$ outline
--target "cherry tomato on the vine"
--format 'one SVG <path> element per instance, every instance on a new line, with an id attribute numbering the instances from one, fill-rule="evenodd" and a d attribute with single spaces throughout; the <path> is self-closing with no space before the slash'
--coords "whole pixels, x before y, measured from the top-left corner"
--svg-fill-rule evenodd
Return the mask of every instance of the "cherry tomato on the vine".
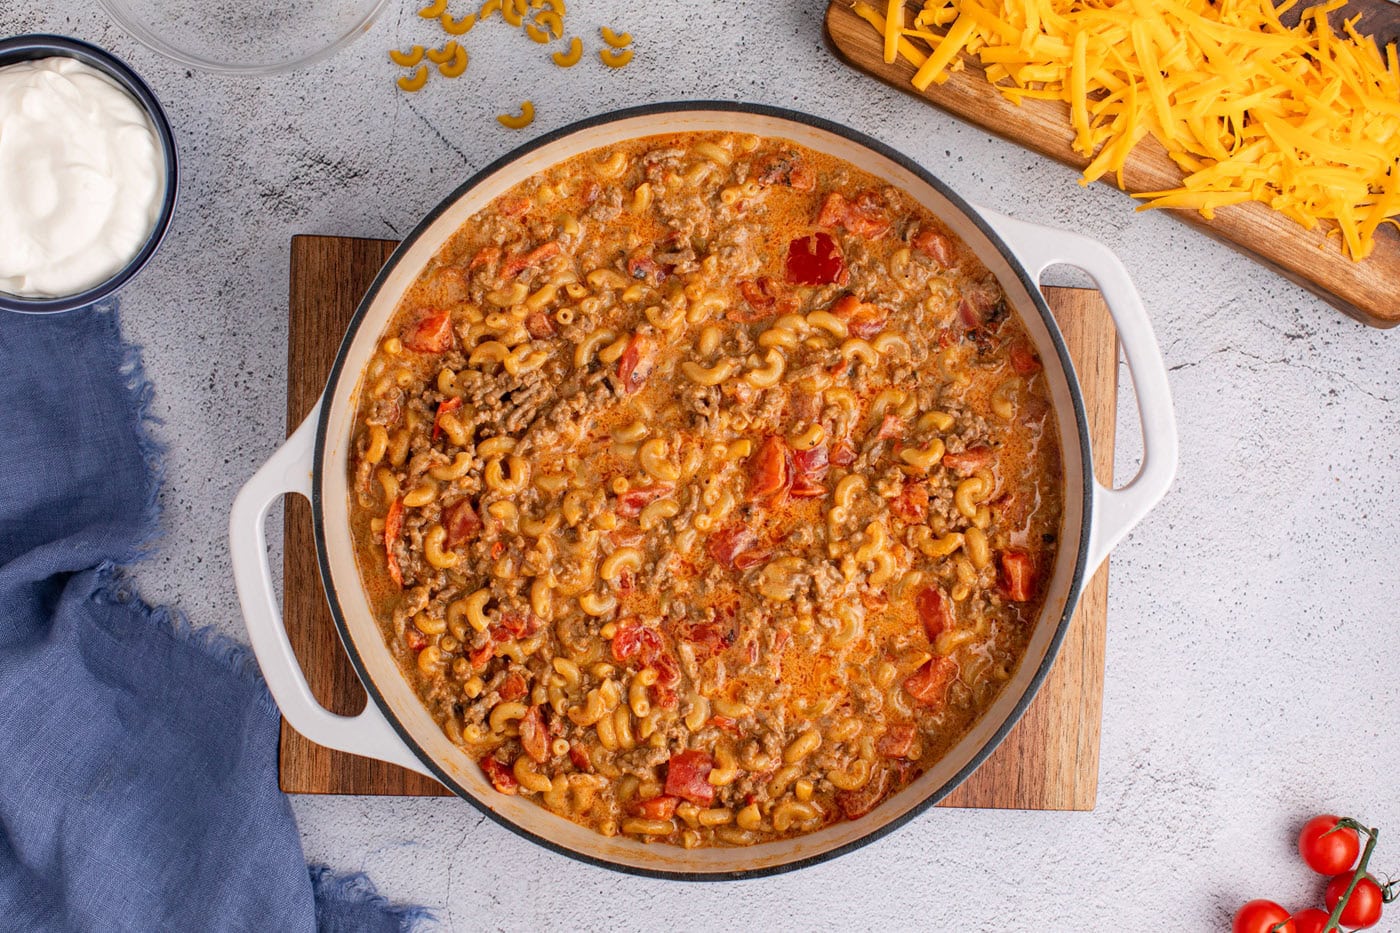
<path id="1" fill-rule="evenodd" d="M 1295 915 L 1292 919 L 1297 933 L 1323 933 L 1328 923 L 1329 913 L 1316 908 L 1308 908 Z"/>
<path id="2" fill-rule="evenodd" d="M 1333 830 L 1338 822 L 1338 817 L 1331 815 L 1319 815 L 1308 821 L 1301 830 L 1298 840 L 1298 850 L 1301 857 L 1308 866 L 1320 874 L 1331 876 L 1349 870 L 1355 863 L 1360 851 L 1360 841 L 1356 831 L 1348 827 Z"/>
<path id="3" fill-rule="evenodd" d="M 1232 933 L 1297 933 L 1296 928 L 1287 911 L 1275 902 L 1263 899 L 1255 899 L 1243 905 L 1235 915 L 1232 927 Z"/>
<path id="4" fill-rule="evenodd" d="M 1341 926 L 1351 929 L 1364 929 L 1376 925 L 1382 913 L 1383 893 L 1379 885 L 1368 875 L 1359 880 L 1339 918 Z M 1330 912 L 1345 894 L 1352 878 L 1352 874 L 1341 874 L 1331 879 L 1325 890 L 1325 902 Z"/>

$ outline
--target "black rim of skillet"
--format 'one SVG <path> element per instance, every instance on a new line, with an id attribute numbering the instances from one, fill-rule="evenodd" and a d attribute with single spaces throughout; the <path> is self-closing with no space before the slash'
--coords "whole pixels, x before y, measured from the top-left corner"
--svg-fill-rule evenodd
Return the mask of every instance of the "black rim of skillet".
<path id="1" fill-rule="evenodd" d="M 147 239 L 135 256 L 113 276 L 90 288 L 72 295 L 49 298 L 27 298 L 0 291 L 0 309 L 22 313 L 54 313 L 72 310 L 90 305 L 117 292 L 141 270 L 159 249 L 171 222 L 178 197 L 178 160 L 175 139 L 162 105 L 146 83 L 123 61 L 111 53 L 87 42 L 59 35 L 33 34 L 0 39 L 0 67 L 28 61 L 58 56 L 73 58 L 102 72 L 138 101 L 155 128 L 163 153 L 165 184 L 161 210 Z"/>
<path id="2" fill-rule="evenodd" d="M 323 394 L 316 432 L 311 503 L 318 564 L 328 603 L 342 642 L 363 686 L 401 739 L 444 785 L 503 827 L 554 852 L 593 865 L 640 876 L 686 881 L 729 881 L 777 875 L 832 859 L 875 841 L 896 830 L 944 798 L 981 765 L 1023 715 L 1053 665 L 1075 609 L 1084 577 L 1092 518 L 1093 488 L 1092 461 L 1087 421 L 1082 395 L 1061 332 L 1037 285 L 998 234 L 968 203 L 911 159 L 875 139 L 843 125 L 794 110 L 729 101 L 661 102 L 619 110 L 585 119 L 550 132 L 507 153 L 479 171 L 439 203 L 398 246 L 373 281 L 350 323 L 327 380 L 328 393 L 339 389 L 348 353 L 362 322 L 389 273 L 433 222 L 463 195 L 492 177 L 497 171 L 537 149 L 580 131 L 632 118 L 704 111 L 756 114 L 800 124 L 834 134 L 868 148 L 903 167 L 934 188 L 968 218 L 1001 253 L 1027 291 L 1045 323 L 1070 390 L 1081 453 L 1083 498 L 1081 532 L 1068 598 L 1044 659 L 1011 713 L 994 734 L 956 775 L 901 815 L 847 843 L 818 854 L 758 868 L 714 872 L 659 869 L 621 863 L 572 848 L 521 827 L 478 800 L 435 762 L 394 714 L 369 674 L 351 635 L 333 585 L 325 539 L 322 485 L 330 406 Z M 656 134 L 667 132 L 663 124 Z"/>

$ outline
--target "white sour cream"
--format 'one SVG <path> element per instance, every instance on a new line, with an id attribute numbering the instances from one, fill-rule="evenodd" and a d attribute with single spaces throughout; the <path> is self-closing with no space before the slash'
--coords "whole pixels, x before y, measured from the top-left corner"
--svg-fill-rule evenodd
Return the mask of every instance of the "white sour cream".
<path id="1" fill-rule="evenodd" d="M 161 208 L 165 185 L 163 154 L 154 127 L 137 101 L 97 70 L 71 58 L 58 56 L 0 67 L 0 291 L 26 297 L 59 297 L 78 293 L 110 278 L 138 253 L 154 227 Z"/>

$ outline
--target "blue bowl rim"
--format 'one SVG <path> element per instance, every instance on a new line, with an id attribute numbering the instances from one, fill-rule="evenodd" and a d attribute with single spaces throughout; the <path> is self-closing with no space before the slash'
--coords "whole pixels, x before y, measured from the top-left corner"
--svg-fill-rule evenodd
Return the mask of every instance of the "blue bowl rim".
<path id="1" fill-rule="evenodd" d="M 161 142 L 165 173 L 165 186 L 161 210 L 147 240 L 133 258 L 115 274 L 99 284 L 76 294 L 47 298 L 28 298 L 0 291 L 0 309 L 24 313 L 54 313 L 72 310 L 92 304 L 116 292 L 138 273 L 154 255 L 164 239 L 173 217 L 178 198 L 179 180 L 176 142 L 164 109 L 151 89 L 137 73 L 120 58 L 93 44 L 69 37 L 49 34 L 29 34 L 0 39 L 0 67 L 27 61 L 59 56 L 72 58 L 99 70 L 112 79 L 138 101 L 150 119 Z"/>

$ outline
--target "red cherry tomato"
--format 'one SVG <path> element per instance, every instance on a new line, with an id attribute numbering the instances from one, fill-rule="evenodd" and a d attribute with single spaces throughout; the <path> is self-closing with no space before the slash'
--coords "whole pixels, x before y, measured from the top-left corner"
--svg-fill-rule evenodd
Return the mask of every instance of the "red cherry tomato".
<path id="1" fill-rule="evenodd" d="M 1263 899 L 1255 899 L 1243 905 L 1235 915 L 1232 927 L 1232 933 L 1297 933 L 1296 928 L 1287 911 L 1275 902 Z"/>
<path id="2" fill-rule="evenodd" d="M 1375 925 L 1381 917 L 1383 900 L 1381 888 L 1369 875 L 1359 880 L 1339 918 L 1341 926 L 1351 929 L 1364 929 Z M 1342 898 L 1351 882 L 1351 874 L 1342 874 L 1333 878 L 1327 885 L 1324 897 L 1329 913 Z"/>
<path id="3" fill-rule="evenodd" d="M 1323 933 L 1328 922 L 1329 914 L 1317 908 L 1308 908 L 1295 915 L 1292 919 L 1297 933 Z"/>
<path id="4" fill-rule="evenodd" d="M 1298 840 L 1298 850 L 1301 857 L 1308 866 L 1320 874 L 1331 876 L 1348 871 L 1355 863 L 1361 850 L 1358 834 L 1351 828 L 1334 829 L 1339 818 L 1332 815 L 1319 815 L 1308 821 L 1301 830 Z"/>

